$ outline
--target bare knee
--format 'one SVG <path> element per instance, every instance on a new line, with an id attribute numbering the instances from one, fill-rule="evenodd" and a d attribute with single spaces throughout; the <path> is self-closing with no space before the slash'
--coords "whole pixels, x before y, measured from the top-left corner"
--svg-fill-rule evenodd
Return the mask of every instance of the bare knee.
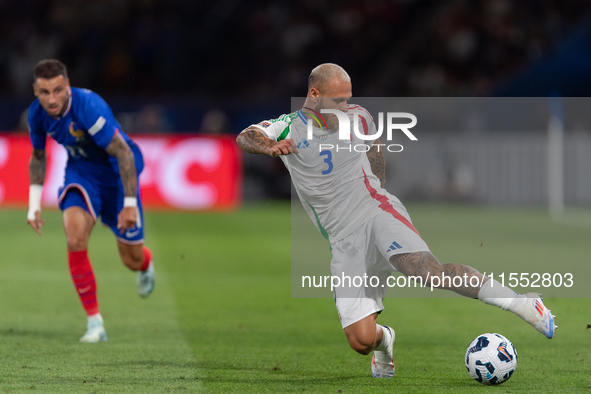
<path id="1" fill-rule="evenodd" d="M 88 249 L 88 237 L 81 233 L 66 234 L 67 247 L 69 251 L 80 251 Z"/>
<path id="2" fill-rule="evenodd" d="M 351 348 L 357 352 L 363 355 L 368 355 L 374 349 L 375 345 L 375 334 L 370 337 L 369 335 L 365 336 L 355 336 L 351 338 L 348 337 L 348 341 Z"/>
<path id="3" fill-rule="evenodd" d="M 77 251 L 86 250 L 88 247 L 88 240 L 90 236 L 91 230 L 94 224 L 93 218 L 90 214 L 79 207 L 70 207 L 64 211 L 63 216 L 66 239 L 68 250 L 73 251 Z"/>
<path id="4" fill-rule="evenodd" d="M 126 255 L 125 256 L 121 256 L 122 261 L 125 266 L 134 271 L 140 270 L 143 264 L 143 259 L 134 259 L 132 256 Z"/>
<path id="5" fill-rule="evenodd" d="M 345 328 L 345 333 L 350 347 L 357 352 L 363 355 L 369 354 L 374 348 L 378 339 L 378 334 L 376 330 L 376 319 L 377 315 L 374 314 Z"/>

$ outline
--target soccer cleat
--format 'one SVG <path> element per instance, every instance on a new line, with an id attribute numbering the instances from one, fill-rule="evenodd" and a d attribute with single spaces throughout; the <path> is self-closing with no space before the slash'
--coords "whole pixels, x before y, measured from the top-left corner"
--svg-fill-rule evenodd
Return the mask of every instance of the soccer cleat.
<path id="1" fill-rule="evenodd" d="M 93 319 L 88 322 L 87 326 L 87 330 L 83 337 L 80 338 L 80 342 L 86 343 L 90 343 L 107 342 L 107 334 L 102 321 L 98 319 Z"/>
<path id="2" fill-rule="evenodd" d="M 155 284 L 154 274 L 154 270 L 153 261 L 150 261 L 148 268 L 144 271 L 139 271 L 137 279 L 137 287 L 138 293 L 140 297 L 145 298 L 149 296 L 153 292 Z"/>
<path id="3" fill-rule="evenodd" d="M 386 341 L 387 351 L 380 351 L 374 350 L 371 363 L 372 376 L 378 378 L 392 378 L 395 372 L 395 367 L 393 359 L 393 346 L 395 339 L 395 334 L 394 330 L 387 326 L 382 326 L 385 328 L 384 333 Z"/>
<path id="4" fill-rule="evenodd" d="M 524 294 L 523 302 L 510 309 L 516 314 L 535 328 L 549 339 L 552 339 L 555 335 L 556 327 L 554 323 L 554 315 L 552 315 L 550 310 L 546 308 L 539 293 L 532 292 Z"/>

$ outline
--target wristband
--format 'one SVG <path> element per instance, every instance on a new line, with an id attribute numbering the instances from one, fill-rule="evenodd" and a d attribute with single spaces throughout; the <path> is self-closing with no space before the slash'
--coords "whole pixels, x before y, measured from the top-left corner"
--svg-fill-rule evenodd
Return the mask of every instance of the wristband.
<path id="1" fill-rule="evenodd" d="M 41 202 L 43 187 L 43 185 L 35 184 L 31 184 L 29 191 L 29 210 L 27 216 L 27 220 L 34 221 L 36 218 L 34 213 L 38 211 L 41 212 Z"/>
<path id="2" fill-rule="evenodd" d="M 137 207 L 137 198 L 135 197 L 124 197 L 123 207 Z"/>

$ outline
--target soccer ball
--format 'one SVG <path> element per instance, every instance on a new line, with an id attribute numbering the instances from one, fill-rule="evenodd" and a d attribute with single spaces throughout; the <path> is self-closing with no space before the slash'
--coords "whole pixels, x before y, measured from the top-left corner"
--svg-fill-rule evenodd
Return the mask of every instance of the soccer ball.
<path id="1" fill-rule="evenodd" d="M 518 355 L 512 343 L 502 335 L 494 333 L 487 333 L 479 336 L 471 342 L 466 352 L 465 359 L 465 365 L 470 375 L 478 382 L 489 385 L 495 385 L 504 382 L 510 378 L 514 372 L 517 364 Z"/>

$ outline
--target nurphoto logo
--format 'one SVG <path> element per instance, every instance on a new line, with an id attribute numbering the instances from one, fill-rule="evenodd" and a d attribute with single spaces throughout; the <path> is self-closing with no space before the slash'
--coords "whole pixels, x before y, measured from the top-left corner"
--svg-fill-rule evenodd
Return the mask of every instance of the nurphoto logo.
<path id="1" fill-rule="evenodd" d="M 339 136 L 339 140 L 352 142 L 354 136 L 363 141 L 374 141 L 382 136 L 384 132 L 384 112 L 378 112 L 378 126 L 375 134 L 366 134 L 359 130 L 359 116 L 363 117 L 367 125 L 373 122 L 368 112 L 357 110 L 350 110 L 346 113 L 335 109 L 321 109 L 319 113 L 314 111 L 317 116 L 312 115 L 319 128 L 328 130 L 327 122 L 321 114 L 332 114 L 337 117 L 339 125 L 338 130 Z M 413 127 L 417 124 L 417 119 L 415 115 L 405 112 L 386 112 L 386 141 L 392 141 L 393 131 L 398 130 L 402 131 L 410 140 L 414 141 L 418 140 L 410 130 Z M 333 144 L 320 144 L 320 151 L 329 149 L 344 150 L 360 152 L 367 152 L 372 146 L 363 143 L 359 144 L 352 144 L 345 147 L 336 146 Z M 390 152 L 402 152 L 403 146 L 399 144 L 373 144 L 380 150 L 382 146 Z M 313 140 L 313 122 L 308 122 L 307 129 L 307 140 Z M 408 123 L 395 123 L 394 119 L 400 119 L 402 118 L 410 120 Z M 353 125 L 351 125 L 349 114 L 353 114 Z"/>

